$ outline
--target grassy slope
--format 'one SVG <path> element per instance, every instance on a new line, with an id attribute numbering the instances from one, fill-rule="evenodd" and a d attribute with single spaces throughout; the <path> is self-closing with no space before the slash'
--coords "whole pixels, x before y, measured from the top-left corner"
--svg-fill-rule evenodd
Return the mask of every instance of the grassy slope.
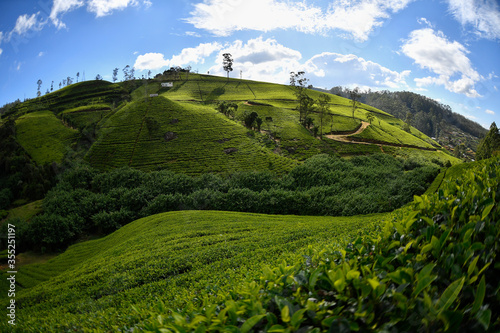
<path id="1" fill-rule="evenodd" d="M 284 216 L 242 213 L 206 211 L 186 211 L 165 213 L 138 220 L 104 238 L 73 245 L 67 251 L 43 264 L 36 264 L 20 267 L 17 276 L 17 281 L 26 288 L 16 293 L 18 331 L 60 331 L 72 328 L 79 330 L 95 328 L 110 330 L 135 324 L 139 318 L 131 318 L 134 313 L 130 305 L 145 307 L 162 299 L 172 308 L 188 306 L 189 302 L 200 300 L 246 276 L 257 276 L 263 264 L 277 263 L 277 259 L 304 252 L 307 245 L 340 244 L 366 229 L 371 229 L 372 223 L 389 217 L 385 214 L 343 218 Z M 1 321 L 0 329 L 6 329 L 6 322 Z M 5 297 L 6 292 L 2 290 L 1 297 Z M 5 306 L 5 298 L 0 303 Z"/>
<path id="2" fill-rule="evenodd" d="M 88 156 L 94 165 L 102 169 L 107 169 L 118 166 L 129 165 L 145 170 L 150 170 L 160 167 L 196 174 L 204 172 L 226 172 L 241 169 L 274 170 L 285 171 L 299 160 L 303 160 L 321 152 L 335 152 L 345 155 L 367 154 L 380 151 L 379 146 L 342 143 L 314 138 L 308 130 L 298 124 L 295 97 L 290 86 L 245 80 L 229 79 L 206 75 L 190 74 L 187 82 L 183 73 L 182 79 L 174 82 L 174 88 L 161 88 L 160 83 L 152 80 L 148 81 L 147 91 L 143 81 L 137 81 L 140 87 L 131 93 L 132 103 L 115 109 L 116 103 L 125 93 L 122 87 L 125 83 L 115 84 L 104 81 L 86 81 L 66 87 L 36 99 L 30 100 L 17 107 L 16 116 L 40 110 L 50 110 L 80 130 L 92 124 L 102 126 L 101 138 Z M 366 105 L 361 105 L 353 119 L 349 100 L 331 94 L 330 114 L 324 118 L 323 133 L 349 131 L 355 130 L 370 112 L 375 118 L 373 124 L 357 137 L 364 139 L 429 148 L 438 145 L 430 139 L 413 128 L 412 135 L 402 130 L 404 123 L 382 111 Z M 246 137 L 246 129 L 236 122 L 229 120 L 216 112 L 213 104 L 219 100 L 235 101 L 238 105 L 237 118 L 245 112 L 256 111 L 264 120 L 262 127 L 263 133 L 257 133 L 251 138 Z M 41 162 L 58 161 L 68 145 L 63 142 L 64 147 L 57 145 L 58 156 L 47 155 L 46 147 L 39 153 L 39 145 L 32 146 L 30 153 L 42 155 Z M 146 127 L 146 117 L 151 117 L 161 125 L 155 133 L 149 133 Z M 178 138 L 167 143 L 162 137 L 169 130 L 178 134 Z M 150 100 L 148 105 L 143 105 L 145 98 L 151 93 L 157 93 L 161 96 Z M 310 89 L 307 94 L 316 99 L 321 93 Z M 227 155 L 223 151 L 228 148 L 237 148 L 238 152 Z M 315 124 L 319 125 L 319 114 L 312 113 Z M 247 105 L 247 101 L 264 103 L 268 105 Z M 183 118 L 179 123 L 169 124 L 171 120 Z M 28 146 L 32 140 L 20 138 Z M 159 101 L 164 96 L 176 104 L 167 101 Z M 457 162 L 452 156 L 444 158 Z M 416 149 L 413 154 L 420 155 Z M 289 156 L 292 160 L 283 159 Z"/>
<path id="3" fill-rule="evenodd" d="M 191 174 L 197 174 L 205 172 L 228 172 L 251 169 L 256 170 L 274 170 L 278 172 L 289 170 L 296 162 L 273 153 L 247 136 L 247 130 L 241 125 L 216 112 L 213 108 L 197 104 L 181 104 L 162 97 L 156 97 L 145 100 L 141 98 L 132 102 L 112 115 L 102 126 L 101 135 L 88 154 L 88 158 L 91 164 L 101 169 L 108 169 L 119 166 L 128 165 L 144 170 L 153 170 L 159 167 Z M 168 140 L 164 137 L 166 132 L 171 132 L 175 138 Z M 158 127 L 148 125 L 148 119 L 155 121 Z M 236 148 L 237 151 L 228 153 L 227 149 Z"/>
<path id="4" fill-rule="evenodd" d="M 17 106 L 15 114 L 19 115 L 40 110 L 50 110 L 57 114 L 62 111 L 82 106 L 105 103 L 112 104 L 114 100 L 120 99 L 122 95 L 126 93 L 120 84 L 115 84 L 105 81 L 98 81 L 92 80 L 78 83 L 68 86 L 37 98 L 26 101 Z"/>
<path id="5" fill-rule="evenodd" d="M 77 139 L 78 131 L 65 127 L 59 119 L 50 111 L 40 111 L 29 113 L 17 119 L 16 124 L 17 140 L 34 160 L 39 164 L 46 164 L 54 161 L 61 162 L 66 152 L 67 147 L 71 145 Z"/>

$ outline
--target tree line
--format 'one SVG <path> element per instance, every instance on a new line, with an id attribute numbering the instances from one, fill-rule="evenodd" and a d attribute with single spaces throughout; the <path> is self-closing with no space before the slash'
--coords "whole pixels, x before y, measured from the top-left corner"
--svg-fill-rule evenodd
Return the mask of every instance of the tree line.
<path id="1" fill-rule="evenodd" d="M 288 174 L 281 177 L 269 172 L 240 172 L 227 175 L 206 174 L 195 177 L 175 173 L 165 170 L 147 173 L 128 168 L 121 168 L 105 173 L 101 173 L 83 164 L 66 172 L 61 176 L 57 185 L 47 193 L 43 202 L 43 214 L 33 218 L 29 224 L 21 220 L 14 220 L 9 222 L 18 225 L 16 236 L 20 247 L 26 249 L 53 251 L 63 249 L 81 237 L 90 234 L 107 234 L 136 219 L 163 212 L 179 210 L 216 210 L 276 214 L 346 216 L 390 211 L 411 201 L 414 195 L 423 193 L 436 176 L 439 169 L 434 165 L 421 165 L 416 161 L 399 159 L 383 154 L 361 156 L 346 160 L 336 156 L 318 155 L 297 166 Z"/>
<path id="2" fill-rule="evenodd" d="M 406 91 L 398 92 L 383 91 L 373 92 L 369 90 L 364 92 L 360 92 L 360 100 L 364 103 L 385 111 L 398 118 L 408 123 L 430 137 L 439 137 L 444 123 L 456 126 L 459 129 L 476 137 L 481 138 L 486 134 L 486 130 L 479 124 L 457 113 L 453 112 L 450 106 L 438 102 L 430 98 L 411 92 Z M 330 89 L 328 92 L 342 97 L 349 98 L 349 89 L 338 86 Z"/>

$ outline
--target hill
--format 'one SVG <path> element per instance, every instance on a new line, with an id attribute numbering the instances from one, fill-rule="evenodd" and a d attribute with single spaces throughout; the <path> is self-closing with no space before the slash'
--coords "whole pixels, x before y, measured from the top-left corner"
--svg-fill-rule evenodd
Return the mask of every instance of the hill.
<path id="1" fill-rule="evenodd" d="M 74 245 L 62 254 L 44 263 L 19 267 L 16 279 L 18 288 L 16 292 L 17 324 L 14 331 L 23 332 L 63 331 L 70 330 L 82 331 L 94 329 L 112 331 L 131 328 L 146 318 L 137 317 L 132 306 L 146 308 L 160 300 L 167 302 L 171 308 L 190 307 L 190 302 L 202 302 L 206 297 L 210 298 L 227 286 L 250 276 L 258 277 L 258 271 L 263 263 L 276 264 L 278 260 L 296 253 L 307 254 L 307 245 L 335 242 L 340 243 L 366 229 L 371 229 L 374 221 L 384 219 L 385 215 L 360 216 L 352 218 L 304 217 L 208 211 L 187 211 L 161 214 L 138 220 L 103 238 Z M 6 273 L 2 273 L 1 307 L 6 304 Z M 1 332 L 11 331 L 5 320 L 0 323 Z"/>
<path id="2" fill-rule="evenodd" d="M 415 128 L 405 131 L 405 122 L 385 112 L 362 103 L 353 114 L 349 99 L 331 95 L 321 127 L 320 115 L 315 105 L 310 109 L 308 126 L 300 124 L 296 98 L 292 87 L 255 81 L 232 79 L 183 72 L 183 76 L 167 79 L 172 83 L 172 87 L 162 87 L 163 76 L 148 80 L 132 80 L 113 84 L 105 81 L 86 81 L 74 84 L 40 97 L 22 102 L 15 102 L 4 107 L 0 128 L 0 168 L 5 171 L 0 177 L 1 196 L 5 198 L 6 208 L 15 201 L 18 206 L 25 203 L 24 199 L 39 200 L 55 182 L 55 176 L 82 159 L 102 171 L 118 167 L 129 166 L 145 171 L 164 169 L 195 175 L 208 172 L 229 173 L 245 170 L 266 170 L 281 174 L 285 173 L 301 162 L 319 153 L 336 154 L 347 158 L 358 155 L 384 153 L 442 166 L 459 162 L 436 142 Z M 234 104 L 232 115 L 224 115 L 216 110 L 218 104 L 223 101 Z M 307 89 L 307 94 L 317 102 L 321 92 Z M 244 119 L 250 115 L 256 115 L 253 124 L 245 124 Z"/>
<path id="3" fill-rule="evenodd" d="M 398 92 L 380 91 L 382 92 L 361 92 L 361 99 L 363 102 L 385 111 L 401 120 L 406 121 L 409 113 L 412 116 L 409 118 L 410 124 L 428 136 L 436 139 L 441 145 L 454 153 L 454 155 L 471 160 L 475 158 L 475 152 L 480 139 L 486 134 L 487 130 L 477 123 L 457 113 L 453 112 L 450 107 L 427 97 L 411 92 L 404 91 Z M 327 92 L 345 97 L 349 97 L 347 91 L 341 87 L 334 87 Z"/>
<path id="4" fill-rule="evenodd" d="M 497 222 L 499 213 L 498 198 L 491 189 L 498 189 L 499 158 L 476 164 L 463 164 L 458 179 L 452 171 L 437 193 L 418 197 L 407 207 L 393 213 L 342 218 L 285 216 L 209 211 L 171 212 L 140 219 L 104 238 L 74 245 L 64 253 L 44 263 L 24 266 L 18 269 L 16 299 L 16 327 L 0 322 L 1 331 L 28 332 L 59 331 L 128 331 L 136 329 L 152 332 L 163 329 L 188 331 L 210 327 L 215 330 L 228 329 L 246 331 L 253 328 L 266 331 L 339 327 L 345 329 L 378 331 L 427 328 L 433 331 L 457 330 L 459 325 L 468 331 L 498 331 L 497 266 L 493 264 L 498 253 Z M 8 299 L 2 298 L 2 306 L 7 306 Z M 4 275 L 2 289 L 8 287 Z"/>

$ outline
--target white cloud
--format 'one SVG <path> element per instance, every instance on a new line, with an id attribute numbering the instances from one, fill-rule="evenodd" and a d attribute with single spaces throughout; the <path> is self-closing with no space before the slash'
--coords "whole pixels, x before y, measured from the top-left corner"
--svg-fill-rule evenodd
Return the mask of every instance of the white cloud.
<path id="1" fill-rule="evenodd" d="M 469 119 L 472 120 L 477 120 L 478 118 L 472 115 L 469 115 L 465 114 L 464 116 Z"/>
<path id="2" fill-rule="evenodd" d="M 41 57 L 45 54 L 42 50 L 40 53 L 39 51 L 38 57 Z"/>
<path id="3" fill-rule="evenodd" d="M 227 52 L 231 53 L 234 59 L 232 77 L 239 77 L 239 72 L 243 72 L 243 78 L 255 80 L 285 84 L 289 83 L 290 72 L 305 71 L 306 77 L 310 79 L 310 83 L 318 87 L 330 87 L 337 84 L 348 86 L 358 86 L 364 89 L 370 88 L 375 90 L 388 89 L 409 89 L 406 80 L 411 71 L 396 72 L 371 61 L 366 60 L 351 54 L 342 54 L 326 52 L 316 55 L 309 59 L 304 61 L 300 52 L 280 44 L 273 38 L 265 39 L 261 37 L 244 42 L 238 40 L 226 46 L 219 52 L 216 62 L 209 70 L 210 74 L 225 76 L 226 74 L 222 68 L 222 54 Z"/>
<path id="4" fill-rule="evenodd" d="M 221 44 L 217 42 L 212 43 L 202 43 L 197 46 L 193 48 L 187 48 L 183 49 L 179 55 L 175 55 L 169 60 L 170 66 L 183 66 L 189 63 L 195 63 L 204 64 L 205 58 L 209 56 L 222 48 Z"/>
<path id="5" fill-rule="evenodd" d="M 138 56 L 133 67 L 138 70 L 157 70 L 169 64 L 167 60 L 165 60 L 164 55 L 160 53 L 146 53 L 146 54 Z"/>
<path id="6" fill-rule="evenodd" d="M 37 19 L 39 12 L 29 16 L 26 14 L 22 15 L 17 18 L 15 26 L 9 35 L 9 40 L 14 33 L 21 36 L 26 34 L 31 30 L 35 31 L 39 31 L 43 26 L 45 24 Z"/>
<path id="7" fill-rule="evenodd" d="M 455 93 L 463 94 L 469 97 L 481 97 L 474 87 L 475 83 L 479 81 L 481 77 L 472 67 L 471 62 L 467 56 L 469 52 L 463 45 L 455 41 L 449 42 L 442 32 L 436 32 L 430 28 L 425 29 L 415 30 L 410 33 L 410 38 L 406 40 L 401 49 L 404 54 L 414 60 L 421 68 L 429 70 L 439 76 L 435 77 L 415 78 L 417 87 L 422 87 L 433 84 L 442 85 L 448 90 Z"/>
<path id="8" fill-rule="evenodd" d="M 493 115 L 495 115 L 495 112 L 491 110 L 487 109 L 485 112 L 488 114 Z"/>
<path id="9" fill-rule="evenodd" d="M 222 66 L 222 55 L 225 53 L 230 53 L 234 59 L 232 77 L 239 77 L 240 71 L 245 79 L 257 80 L 269 82 L 282 83 L 288 83 L 290 72 L 299 70 L 303 66 L 299 61 L 302 57 L 300 52 L 286 47 L 280 44 L 274 39 L 271 38 L 264 40 L 260 37 L 249 40 L 245 43 L 239 40 L 227 45 L 219 51 L 215 64 L 209 70 L 210 74 L 225 76 Z"/>
<path id="10" fill-rule="evenodd" d="M 163 54 L 159 53 L 148 53 L 138 56 L 134 65 L 134 68 L 141 70 L 151 69 L 156 70 L 165 67 L 181 66 L 181 67 L 190 63 L 196 63 L 203 64 L 206 58 L 223 47 L 220 43 L 215 42 L 213 43 L 203 43 L 193 48 L 186 48 L 182 50 L 180 54 L 172 56 L 171 59 L 166 60 Z"/>
<path id="11" fill-rule="evenodd" d="M 385 89 L 409 89 L 405 79 L 411 74 L 409 70 L 399 72 L 391 70 L 379 64 L 362 58 L 352 54 L 341 54 L 328 52 L 324 52 L 313 57 L 305 63 L 306 71 L 319 77 L 313 80 L 315 85 L 322 86 L 327 86 L 340 85 L 353 87 L 357 86 L 376 90 Z"/>
<path id="12" fill-rule="evenodd" d="M 96 14 L 96 17 L 100 17 L 105 16 L 111 14 L 115 10 L 122 10 L 128 7 L 129 5 L 134 6 L 138 5 L 138 0 L 89 0 L 87 10 L 91 12 Z"/>
<path id="13" fill-rule="evenodd" d="M 464 26 L 471 26 L 475 34 L 481 37 L 491 39 L 500 39 L 500 10 L 498 2 L 494 0 L 447 0 L 450 11 L 456 19 Z"/>
<path id="14" fill-rule="evenodd" d="M 201 37 L 201 35 L 195 32 L 190 31 L 186 31 L 185 34 L 186 36 L 195 37 Z"/>
<path id="15" fill-rule="evenodd" d="M 0 55 L 4 52 L 2 51 L 4 50 L 0 49 Z"/>
<path id="16" fill-rule="evenodd" d="M 94 13 L 98 17 L 109 15 L 116 10 L 122 10 L 130 6 L 135 6 L 139 5 L 139 0 L 54 0 L 50 15 L 49 17 L 55 26 L 59 29 L 67 27 L 61 20 L 60 17 L 66 13 L 77 9 L 86 5 L 87 11 Z M 150 0 L 143 0 L 142 2 L 145 7 L 148 8 L 153 4 Z"/>
<path id="17" fill-rule="evenodd" d="M 425 25 L 431 28 L 433 28 L 433 27 L 432 23 L 425 18 L 421 17 L 423 18 L 418 19 L 417 22 L 422 25 Z"/>
<path id="18" fill-rule="evenodd" d="M 282 45 L 272 38 L 266 39 L 260 37 L 244 42 L 239 40 L 223 45 L 216 43 L 201 44 L 194 48 L 186 48 L 168 60 L 162 53 L 148 53 L 137 57 L 134 67 L 139 70 L 156 70 L 163 67 L 182 66 L 189 64 L 200 64 L 207 63 L 211 75 L 227 76 L 222 67 L 222 55 L 229 52 L 234 59 L 231 77 L 239 77 L 241 71 L 244 79 L 248 79 L 285 84 L 289 82 L 290 72 L 304 70 L 311 83 L 316 86 L 330 87 L 337 84 L 347 86 L 358 86 L 364 89 L 380 90 L 385 89 L 409 89 L 406 80 L 410 73 L 409 69 L 398 73 L 381 65 L 350 54 L 343 54 L 324 52 L 304 61 L 300 52 Z M 212 59 L 207 59 L 218 50 L 217 56 Z"/>
<path id="19" fill-rule="evenodd" d="M 345 0 L 337 0 L 333 2 L 326 8 L 309 5 L 302 1 L 256 0 L 252 1 L 236 0 L 205 0 L 201 3 L 195 4 L 191 16 L 185 20 L 199 29 L 207 30 L 218 36 L 229 36 L 233 31 L 246 30 L 253 30 L 266 32 L 277 29 L 291 29 L 307 33 L 319 33 L 323 34 L 331 30 L 338 30 L 350 37 L 363 41 L 367 40 L 370 33 L 377 27 L 381 26 L 385 20 L 389 18 L 391 12 L 395 13 L 406 7 L 412 0 L 373 0 L 369 1 L 357 0 L 353 1 Z"/>
<path id="20" fill-rule="evenodd" d="M 49 16 L 52 22 L 58 29 L 64 28 L 67 26 L 58 18 L 67 12 L 77 9 L 85 4 L 83 0 L 54 0 L 50 15 Z"/>

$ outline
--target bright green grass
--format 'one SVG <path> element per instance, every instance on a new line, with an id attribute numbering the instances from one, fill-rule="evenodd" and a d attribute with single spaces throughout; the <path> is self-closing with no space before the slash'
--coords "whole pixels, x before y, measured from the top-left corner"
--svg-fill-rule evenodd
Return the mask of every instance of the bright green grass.
<path id="1" fill-rule="evenodd" d="M 59 119 L 50 111 L 41 111 L 27 114 L 17 119 L 16 124 L 17 140 L 30 155 L 34 159 L 37 164 L 45 164 L 53 162 L 61 162 L 68 147 L 77 139 L 78 131 L 65 127 Z"/>
<path id="2" fill-rule="evenodd" d="M 57 114 L 62 111 L 82 106 L 86 106 L 94 104 L 105 103 L 112 103 L 120 99 L 126 93 L 120 84 L 115 84 L 105 81 L 101 81 L 91 80 L 73 84 L 38 98 L 32 99 L 22 103 L 16 107 L 17 111 L 16 114 L 20 115 L 41 110 L 50 110 Z"/>
<path id="3" fill-rule="evenodd" d="M 103 119 L 111 112 L 111 106 L 108 104 L 98 104 L 94 105 L 82 106 L 76 108 L 70 109 L 62 112 L 62 119 L 67 122 L 71 124 L 71 126 L 82 129 L 90 125 L 99 123 Z"/>
<path id="4" fill-rule="evenodd" d="M 92 165 L 104 170 L 127 165 L 143 170 L 153 170 L 159 167 L 190 174 L 198 174 L 206 172 L 231 172 L 245 170 L 271 170 L 281 173 L 296 165 L 295 161 L 276 154 L 247 135 L 248 130 L 241 125 L 217 112 L 213 107 L 192 103 L 174 102 L 162 97 L 155 97 L 145 101 L 141 99 L 129 104 L 112 115 L 102 126 L 101 135 L 88 154 L 88 158 Z M 157 129 L 148 128 L 147 118 L 155 120 L 158 125 Z M 166 140 L 165 133 L 173 133 L 174 139 Z M 227 154 L 228 149 L 237 149 Z"/>
<path id="5" fill-rule="evenodd" d="M 34 216 L 42 212 L 42 204 L 43 200 L 39 200 L 26 204 L 22 206 L 10 209 L 7 218 L 20 218 L 25 220 L 28 221 Z"/>
<path id="6" fill-rule="evenodd" d="M 379 121 L 376 118 L 371 125 L 366 128 L 363 132 L 353 136 L 353 138 L 359 138 L 380 141 L 401 145 L 410 145 L 425 148 L 435 148 L 430 144 L 419 137 L 427 138 L 423 133 L 418 132 L 420 137 L 416 136 L 405 131 L 400 127 L 395 125 L 398 121 L 394 120 L 392 124 L 384 120 Z M 367 121 L 365 115 L 364 120 Z M 415 129 L 414 133 L 418 133 Z"/>
<path id="7" fill-rule="evenodd" d="M 129 328 L 141 320 L 132 309 L 132 305 L 144 309 L 162 299 L 170 308 L 183 308 L 192 303 L 197 304 L 205 298 L 209 299 L 223 288 L 247 277 L 258 277 L 263 264 L 276 264 L 279 259 L 306 252 L 306 247 L 310 245 L 335 244 L 343 245 L 354 236 L 372 228 L 373 223 L 389 218 L 387 214 L 343 218 L 286 216 L 207 211 L 184 211 L 159 214 L 130 223 L 107 237 L 71 246 L 66 252 L 45 263 L 21 267 L 17 275 L 19 281 L 28 287 L 16 293 L 17 317 L 17 332 L 37 332 L 96 329 L 110 331 Z M 4 319 L 0 324 L 0 329 L 6 330 L 8 326 Z M 5 298 L 0 302 L 3 307 L 7 304 Z"/>

